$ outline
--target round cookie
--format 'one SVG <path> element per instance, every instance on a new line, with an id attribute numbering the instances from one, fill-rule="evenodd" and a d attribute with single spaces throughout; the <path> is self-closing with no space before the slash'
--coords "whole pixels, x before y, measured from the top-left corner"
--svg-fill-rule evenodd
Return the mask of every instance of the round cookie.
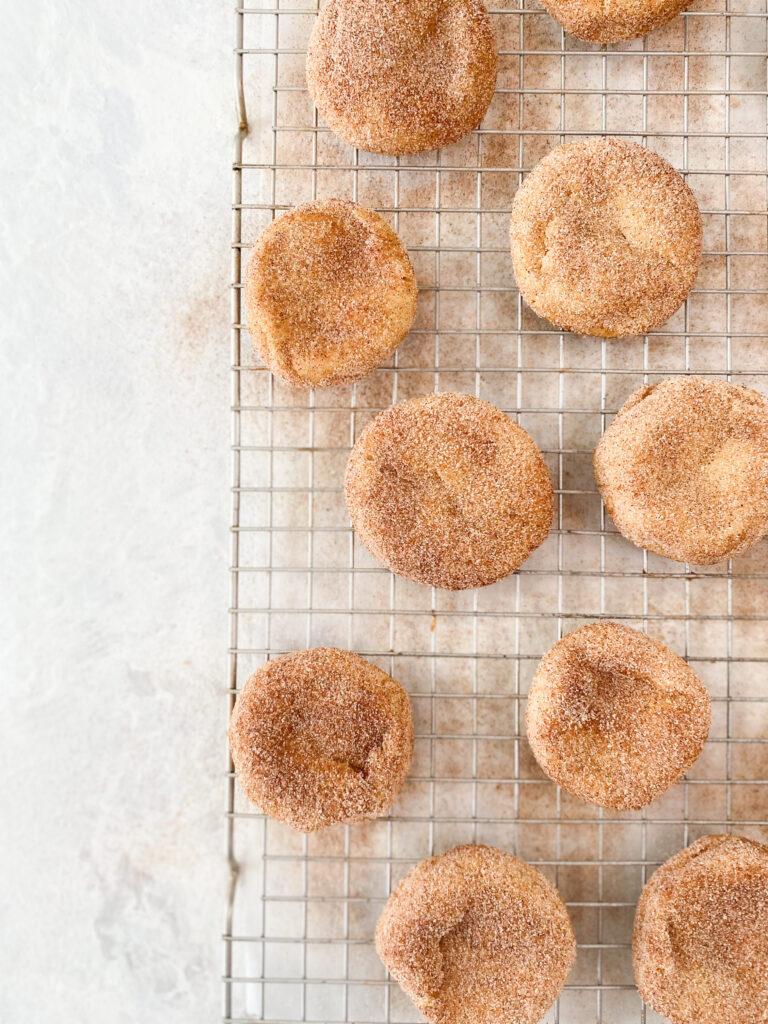
<path id="1" fill-rule="evenodd" d="M 529 1024 L 537 1022 L 560 994 L 576 955 L 576 943 L 567 910 L 557 890 L 541 872 L 500 849 L 468 844 L 418 863 L 391 895 L 376 929 L 376 949 L 383 963 L 431 1024 L 497 1024 L 501 1021 Z"/>
<path id="2" fill-rule="evenodd" d="M 541 453 L 532 438 L 508 416 L 489 403 L 465 394 L 431 394 L 395 405 L 377 416 L 364 430 L 350 455 L 345 478 L 345 497 L 351 521 L 362 543 L 382 565 L 414 582 L 456 591 L 490 584 L 514 571 L 547 537 L 553 518 L 553 487 Z"/>
<path id="3" fill-rule="evenodd" d="M 334 199 L 324 199 L 301 205 L 272 222 L 257 240 L 245 272 L 245 301 L 247 324 L 257 351 L 272 372 L 296 387 L 324 387 L 349 383 L 364 378 L 389 357 L 410 330 L 416 313 L 417 289 L 412 264 L 399 237 L 379 215 L 353 203 Z"/>
<path id="4" fill-rule="evenodd" d="M 413 727 L 409 698 L 399 683 L 353 652 L 331 648 L 317 648 L 284 655 L 267 662 L 250 677 L 242 689 L 233 710 L 229 730 L 230 750 L 239 782 L 249 799 L 270 816 L 306 833 L 339 822 L 356 822 L 384 815 L 394 801 L 408 773 L 413 753 Z"/>
<path id="5" fill-rule="evenodd" d="M 543 5 L 551 16 L 570 34 L 582 40 L 597 43 L 611 43 L 640 37 L 666 24 L 688 7 L 692 0 L 614 0 L 609 5 L 600 0 L 542 0 Z"/>
<path id="6" fill-rule="evenodd" d="M 633 960 L 636 983 L 641 997 L 650 1007 L 673 1024 L 755 1024 L 768 1020 L 768 846 L 736 835 L 707 835 L 675 855 L 654 873 L 642 892 L 635 916 L 633 943 Z"/>
<path id="7" fill-rule="evenodd" d="M 642 334 L 666 322 L 683 302 L 694 283 L 702 253 L 702 220 L 694 195 L 674 168 L 657 154 L 633 142 L 612 138 L 593 138 L 555 148 L 536 165 L 514 197 L 511 221 L 511 253 L 519 291 L 535 313 L 561 328 L 585 335 L 618 337 Z"/>
<path id="8" fill-rule="evenodd" d="M 683 660 L 663 644 L 638 631 L 609 621 L 579 627 L 555 644 L 539 663 L 529 692 L 526 717 L 528 740 L 541 769 L 564 789 L 583 800 L 615 810 L 644 808 L 681 778 L 701 754 L 711 723 L 711 704 L 706 688 Z"/>
<path id="9" fill-rule="evenodd" d="M 370 152 L 397 155 L 435 150 L 458 141 L 480 124 L 494 95 L 498 58 L 491 22 L 482 0 L 327 0 L 313 28 L 307 55 L 307 84 L 316 106 L 333 132 L 350 145 Z"/>
<path id="10" fill-rule="evenodd" d="M 696 377 L 671 377 L 654 386 L 643 386 L 631 395 L 599 442 L 594 453 L 594 475 L 607 510 L 619 531 L 631 542 L 670 559 L 702 566 L 717 563 L 748 549 L 768 532 L 768 400 L 758 392 L 719 379 Z"/>

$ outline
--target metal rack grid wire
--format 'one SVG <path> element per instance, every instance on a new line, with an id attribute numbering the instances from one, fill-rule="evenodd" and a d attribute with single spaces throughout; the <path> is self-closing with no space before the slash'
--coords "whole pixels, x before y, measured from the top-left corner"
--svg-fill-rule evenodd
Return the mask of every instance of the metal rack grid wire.
<path id="1" fill-rule="evenodd" d="M 233 493 L 229 707 L 242 683 L 265 659 L 288 650 L 328 643 L 356 650 L 402 681 L 413 701 L 417 746 L 411 776 L 388 818 L 302 837 L 255 812 L 240 795 L 227 763 L 227 836 L 231 870 L 225 934 L 225 1021 L 402 1023 L 421 1019 L 379 963 L 371 943 L 375 922 L 391 889 L 415 861 L 465 840 L 498 844 L 537 865 L 556 883 L 570 908 L 580 952 L 564 993 L 544 1020 L 572 1024 L 658 1021 L 634 989 L 630 958 L 631 919 L 641 887 L 656 865 L 701 834 L 731 830 L 768 841 L 768 542 L 735 561 L 704 569 L 672 563 L 630 546 L 606 518 L 590 472 L 593 446 L 626 396 L 641 383 L 687 372 L 727 377 L 768 393 L 768 278 L 766 29 L 765 0 L 708 0 L 644 39 L 597 48 L 570 38 L 530 0 L 491 9 L 501 53 L 497 93 L 482 127 L 464 141 L 438 153 L 391 159 L 355 151 L 321 125 L 303 84 L 304 51 L 317 7 L 304 0 L 268 0 L 236 10 L 235 63 L 239 121 L 233 170 L 232 417 Z M 415 586 L 380 569 L 355 539 L 344 510 L 341 482 L 348 450 L 365 423 L 390 403 L 432 390 L 461 390 L 492 400 L 531 432 L 544 452 L 556 487 L 557 518 L 551 536 L 518 573 L 491 588 L 455 594 Z M 507 225 L 512 196 L 527 172 L 554 144 L 594 134 L 628 136 L 666 155 L 694 188 L 705 218 L 705 256 L 696 286 L 682 310 L 658 332 L 627 341 L 584 339 L 554 329 L 521 304 L 507 253 Z M 713 725 L 706 749 L 686 780 L 641 813 L 612 814 L 575 801 L 540 774 L 527 748 L 522 724 L 528 684 L 540 656 L 566 631 L 603 616 L 629 623 L 671 644 L 705 680 L 713 700 Z M 301 201 L 333 194 L 378 209 L 404 237 L 421 289 L 416 325 L 390 363 L 353 388 L 304 393 L 288 389 L 258 365 L 241 319 L 242 268 L 250 245 L 271 218 Z"/>

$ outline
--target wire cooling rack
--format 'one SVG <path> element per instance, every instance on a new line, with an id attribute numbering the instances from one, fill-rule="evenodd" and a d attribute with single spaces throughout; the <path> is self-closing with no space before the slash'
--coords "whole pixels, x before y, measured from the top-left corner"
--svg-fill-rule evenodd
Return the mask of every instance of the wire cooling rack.
<path id="1" fill-rule="evenodd" d="M 292 649 L 331 644 L 356 650 L 400 680 L 411 695 L 417 736 L 412 774 L 388 819 L 301 836 L 255 812 L 238 791 L 228 764 L 227 813 L 231 874 L 225 940 L 225 1021 L 403 1022 L 421 1019 L 379 962 L 371 943 L 376 921 L 390 890 L 417 860 L 463 841 L 500 845 L 541 868 L 556 884 L 570 908 L 580 952 L 564 992 L 545 1020 L 573 1024 L 657 1021 L 635 993 L 630 958 L 631 923 L 640 888 L 657 864 L 702 834 L 731 830 L 768 841 L 768 541 L 729 564 L 693 569 L 639 550 L 620 537 L 605 516 L 591 473 L 592 449 L 618 407 L 640 383 L 686 372 L 723 376 L 768 393 L 768 342 L 766 8 L 763 0 L 708 0 L 643 40 L 597 48 L 566 36 L 549 16 L 526 0 L 491 11 L 501 52 L 497 93 L 480 130 L 442 152 L 395 159 L 354 151 L 319 123 L 304 83 L 304 50 L 317 10 L 305 0 L 264 0 L 265 5 L 237 9 L 235 58 L 239 119 L 234 166 L 232 331 L 233 475 L 230 708 L 240 685 L 266 658 Z M 550 537 L 516 574 L 490 588 L 456 594 L 415 586 L 380 569 L 355 539 L 343 506 L 342 481 L 347 452 L 365 424 L 390 403 L 433 390 L 469 391 L 499 405 L 530 432 L 544 451 L 556 488 L 557 519 Z M 506 236 L 513 193 L 539 158 L 562 141 L 594 134 L 628 136 L 658 151 L 682 171 L 699 199 L 705 222 L 705 255 L 695 290 L 672 321 L 646 337 L 620 341 L 585 339 L 555 330 L 523 305 L 515 288 Z M 603 616 L 641 628 L 682 653 L 708 686 L 714 703 L 711 739 L 687 779 L 641 813 L 609 813 L 574 800 L 541 775 L 529 751 L 522 728 L 526 695 L 538 659 L 564 632 Z M 401 234 L 413 259 L 420 288 L 418 321 L 392 361 L 356 387 L 306 392 L 289 389 L 259 366 L 241 319 L 242 269 L 251 243 L 274 216 L 302 201 L 325 196 L 348 198 L 380 211 Z"/>

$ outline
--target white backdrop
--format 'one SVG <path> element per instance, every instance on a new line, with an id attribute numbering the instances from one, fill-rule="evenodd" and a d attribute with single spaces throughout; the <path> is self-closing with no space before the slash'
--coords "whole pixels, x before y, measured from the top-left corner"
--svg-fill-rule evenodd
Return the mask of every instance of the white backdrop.
<path id="1" fill-rule="evenodd" d="M 231 5 L 220 0 L 37 0 L 1 0 L 0 284 L 2 449 L 2 782 L 0 1020 L 91 1024 L 210 1022 L 219 1015 L 223 894 L 224 728 L 227 632 L 229 187 L 231 129 Z"/>

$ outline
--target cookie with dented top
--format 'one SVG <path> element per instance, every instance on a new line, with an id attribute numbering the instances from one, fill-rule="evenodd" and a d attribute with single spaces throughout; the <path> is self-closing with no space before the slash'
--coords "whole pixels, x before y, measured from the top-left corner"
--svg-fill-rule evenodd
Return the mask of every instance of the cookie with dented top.
<path id="1" fill-rule="evenodd" d="M 416 864 L 390 897 L 376 928 L 376 949 L 382 961 L 430 1024 L 498 1024 L 503 1021 L 518 1024 L 535 1024 L 560 994 L 576 955 L 576 942 L 566 907 L 554 886 L 540 871 L 502 850 L 482 845 L 464 845 Z"/>
<path id="2" fill-rule="evenodd" d="M 418 583 L 455 591 L 491 584 L 513 572 L 545 540 L 550 530 L 554 509 L 552 481 L 540 451 L 528 433 L 494 405 L 464 393 L 431 394 L 395 405 L 377 416 L 365 429 L 352 450 L 346 470 L 345 493 L 348 512 L 360 540 L 377 560 L 394 572 Z"/>
<path id="3" fill-rule="evenodd" d="M 351 145 L 370 152 L 397 155 L 430 151 L 455 143 L 480 124 L 494 95 L 498 56 L 490 18 L 482 0 L 327 0 L 314 26 L 307 54 L 307 83 L 314 102 L 332 131 Z"/>
<path id="4" fill-rule="evenodd" d="M 267 662 L 248 679 L 237 698 L 229 728 L 230 748 L 238 780 L 249 799 L 268 815 L 306 833 L 331 824 L 356 822 L 384 815 L 395 799 L 409 771 L 413 749 L 413 725 L 409 698 L 398 682 L 354 652 L 332 648 L 316 648 L 283 655 Z"/>
<path id="5" fill-rule="evenodd" d="M 595 478 L 605 506 L 619 531 L 633 543 L 672 560 L 699 565 L 714 564 L 747 550 L 768 532 L 768 398 L 756 391 L 720 379 L 683 375 L 641 387 L 630 396 L 597 445 L 594 455 Z"/>
<path id="6" fill-rule="evenodd" d="M 271 223 L 256 242 L 245 272 L 245 307 L 248 327 L 259 355 L 276 376 L 297 387 L 325 387 L 351 383 L 365 377 L 390 356 L 410 330 L 416 313 L 417 290 L 412 263 L 398 235 L 378 214 L 351 202 L 324 198 L 298 206 Z"/>
<path id="7" fill-rule="evenodd" d="M 610 4 L 602 0 L 541 0 L 548 13 L 570 34 L 584 41 L 599 43 L 611 43 L 637 38 L 665 25 L 689 6 L 692 0 L 611 0 Z"/>
<path id="8" fill-rule="evenodd" d="M 652 1009 L 674 1024 L 760 1024 L 768 1020 L 768 846 L 738 835 L 707 835 L 672 857 L 653 874 L 641 894 L 635 917 L 633 940 L 633 965 L 639 994 Z"/>
<path id="9" fill-rule="evenodd" d="M 514 197 L 510 231 L 511 252 L 516 279 L 522 297 L 535 313 L 567 331 L 601 337 L 622 337 L 642 334 L 666 322 L 680 307 L 695 281 L 702 254 L 702 217 L 692 192 L 674 168 L 657 154 L 633 142 L 612 138 L 593 138 L 555 148 L 536 165 Z"/>
<path id="10" fill-rule="evenodd" d="M 680 780 L 698 758 L 707 738 L 711 720 L 711 704 L 706 688 L 684 660 L 656 639 L 614 622 L 600 622 L 580 627 L 559 640 L 542 659 L 532 681 L 526 709 L 527 737 L 535 757 L 544 772 L 567 791 L 598 806 L 619 810 L 643 808 Z"/>

